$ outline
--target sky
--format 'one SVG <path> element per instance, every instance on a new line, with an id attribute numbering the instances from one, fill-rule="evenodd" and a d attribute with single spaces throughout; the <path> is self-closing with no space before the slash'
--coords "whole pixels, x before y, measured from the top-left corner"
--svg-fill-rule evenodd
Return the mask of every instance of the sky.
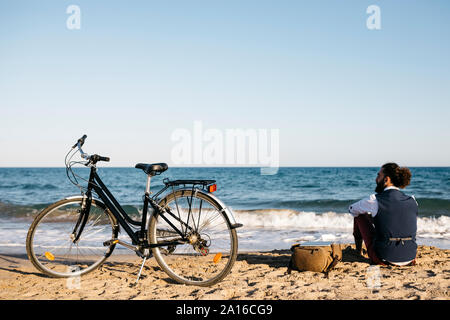
<path id="1" fill-rule="evenodd" d="M 83 151 L 109 156 L 112 161 L 104 166 L 133 166 L 139 162 L 166 162 L 171 166 L 178 166 L 172 154 L 177 143 L 172 136 L 181 129 L 194 135 L 195 123 L 201 123 L 203 129 L 221 133 L 234 129 L 271 131 L 279 130 L 279 142 L 276 146 L 280 166 L 379 166 L 390 160 L 408 166 L 450 166 L 450 2 L 446 0 L 377 0 L 269 1 L 265 0 L 191 1 L 46 1 L 0 0 L 0 167 L 32 167 L 63 166 L 65 153 L 83 133 L 88 135 Z M 367 20 L 373 15 L 366 10 L 372 5 L 378 5 L 380 29 L 368 29 Z M 71 4 L 80 8 L 79 29 L 68 28 L 68 20 L 73 23 L 73 12 L 66 13 Z"/>

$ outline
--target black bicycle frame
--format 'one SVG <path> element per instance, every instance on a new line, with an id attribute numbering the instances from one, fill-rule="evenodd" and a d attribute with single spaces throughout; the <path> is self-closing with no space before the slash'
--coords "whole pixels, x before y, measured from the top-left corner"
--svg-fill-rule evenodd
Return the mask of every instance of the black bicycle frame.
<path id="1" fill-rule="evenodd" d="M 172 213 L 166 210 L 163 213 L 159 208 L 154 200 L 153 201 L 146 192 L 144 199 L 142 218 L 140 222 L 131 219 L 100 178 L 96 171 L 96 167 L 91 167 L 91 168 L 87 192 L 86 195 L 89 200 L 93 189 L 120 224 L 135 244 L 145 247 L 150 248 L 170 245 L 171 244 L 179 244 L 178 241 L 155 244 L 150 245 L 148 240 L 145 236 L 146 232 L 146 222 L 149 202 L 152 207 L 180 236 L 182 241 L 186 240 L 184 234 L 164 216 L 165 212 L 183 224 L 192 231 L 192 229 Z M 79 231 L 80 234 L 84 226 L 83 223 L 86 219 L 83 215 L 83 209 L 78 220 L 83 221 Z M 138 232 L 134 232 L 129 225 L 130 224 L 142 227 Z M 159 195 L 162 192 L 158 192 Z M 88 212 L 84 214 L 90 214 Z"/>

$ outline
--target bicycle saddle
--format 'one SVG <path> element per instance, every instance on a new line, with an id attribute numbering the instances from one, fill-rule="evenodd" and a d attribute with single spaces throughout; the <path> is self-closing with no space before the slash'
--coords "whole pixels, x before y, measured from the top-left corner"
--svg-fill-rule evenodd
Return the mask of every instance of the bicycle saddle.
<path id="1" fill-rule="evenodd" d="M 155 176 L 153 175 L 159 174 L 167 170 L 168 169 L 168 165 L 165 163 L 159 163 L 149 164 L 139 163 L 135 165 L 135 168 L 141 169 L 148 175 Z"/>

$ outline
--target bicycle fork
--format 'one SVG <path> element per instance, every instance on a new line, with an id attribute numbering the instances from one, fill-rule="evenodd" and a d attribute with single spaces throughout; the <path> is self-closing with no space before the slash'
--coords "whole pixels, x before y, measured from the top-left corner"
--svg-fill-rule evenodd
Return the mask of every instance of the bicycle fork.
<path id="1" fill-rule="evenodd" d="M 75 245 L 78 241 L 85 226 L 88 219 L 91 206 L 92 199 L 92 195 L 89 191 L 83 198 L 80 211 L 80 214 L 77 221 L 75 226 L 71 235 L 71 240 Z"/>

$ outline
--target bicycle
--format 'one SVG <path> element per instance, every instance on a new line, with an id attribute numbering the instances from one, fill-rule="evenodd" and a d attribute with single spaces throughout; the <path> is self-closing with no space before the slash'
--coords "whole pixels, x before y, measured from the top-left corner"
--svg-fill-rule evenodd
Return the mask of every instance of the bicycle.
<path id="1" fill-rule="evenodd" d="M 140 279 L 143 266 L 148 258 L 154 256 L 160 267 L 176 282 L 189 285 L 210 286 L 217 283 L 229 274 L 237 257 L 238 241 L 236 229 L 243 226 L 235 221 L 231 210 L 213 194 L 217 187 L 215 180 L 163 180 L 164 187 L 151 197 L 150 186 L 151 178 L 169 169 L 166 163 L 136 164 L 135 168 L 142 169 L 147 176 L 141 221 L 134 220 L 128 215 L 97 174 L 97 162 L 111 160 L 98 154 L 88 155 L 82 149 L 87 136 L 85 134 L 68 152 L 65 159 L 66 173 L 70 181 L 80 188 L 81 195 L 67 197 L 50 205 L 39 213 L 31 225 L 27 235 L 26 244 L 28 258 L 37 269 L 48 276 L 61 278 L 79 276 L 89 273 L 101 266 L 111 255 L 117 244 L 132 250 L 143 259 L 136 282 Z M 76 163 L 91 168 L 86 188 L 80 185 L 77 178 L 82 178 L 71 169 Z M 118 238 L 121 227 L 131 239 L 131 244 Z M 71 161 L 72 157 L 79 151 L 83 161 Z M 153 210 L 148 220 L 149 205 Z"/>

